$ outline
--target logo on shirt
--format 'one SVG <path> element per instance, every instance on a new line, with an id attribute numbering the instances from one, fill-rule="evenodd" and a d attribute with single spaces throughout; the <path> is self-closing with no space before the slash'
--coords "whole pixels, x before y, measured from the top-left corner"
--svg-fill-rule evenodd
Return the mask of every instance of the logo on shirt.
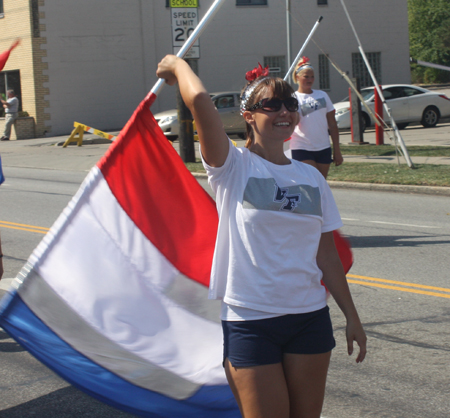
<path id="1" fill-rule="evenodd" d="M 292 211 L 296 208 L 298 203 L 302 199 L 300 194 L 289 195 L 289 188 L 281 188 L 275 183 L 275 189 L 274 202 L 278 202 L 282 204 L 280 210 L 285 210 Z"/>
<path id="2" fill-rule="evenodd" d="M 321 204 L 321 200 L 319 188 L 301 184 L 281 188 L 273 178 L 260 178 L 250 177 L 245 188 L 242 203 L 244 209 L 254 209 L 276 211 L 282 211 L 300 214 L 306 214 L 322 216 Z"/>
<path id="3" fill-rule="evenodd" d="M 321 98 L 317 99 L 313 99 L 310 101 L 301 104 L 301 111 L 303 115 L 304 116 L 305 116 L 315 111 L 319 110 L 323 108 L 326 108 L 326 103 L 325 98 Z"/>

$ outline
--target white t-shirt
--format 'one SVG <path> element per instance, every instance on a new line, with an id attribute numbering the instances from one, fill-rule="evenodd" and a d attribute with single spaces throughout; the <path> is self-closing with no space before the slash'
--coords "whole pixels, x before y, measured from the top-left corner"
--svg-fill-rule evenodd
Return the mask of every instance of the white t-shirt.
<path id="1" fill-rule="evenodd" d="M 313 90 L 312 94 L 307 94 L 295 92 L 297 98 L 299 102 L 299 107 L 300 119 L 299 123 L 296 127 L 290 141 L 290 149 L 301 149 L 311 151 L 319 151 L 330 147 L 330 142 L 328 130 L 328 124 L 326 114 L 334 110 L 334 107 L 328 95 L 324 92 L 320 90 Z"/>
<path id="2" fill-rule="evenodd" d="M 5 113 L 16 113 L 18 112 L 19 102 L 17 98 L 18 97 L 13 97 L 6 100 L 9 105 L 10 106 L 5 108 Z"/>
<path id="3" fill-rule="evenodd" d="M 229 154 L 223 166 L 216 168 L 210 167 L 203 161 L 212 188 L 216 195 L 216 202 L 219 215 L 219 223 L 210 283 L 209 298 L 223 300 L 226 304 L 268 313 L 283 314 L 311 312 L 326 307 L 326 289 L 321 285 L 322 271 L 317 267 L 316 257 L 321 234 L 341 227 L 342 223 L 330 189 L 324 178 L 315 168 L 294 160 L 288 165 L 273 164 L 244 148 L 235 148 L 230 141 Z"/>

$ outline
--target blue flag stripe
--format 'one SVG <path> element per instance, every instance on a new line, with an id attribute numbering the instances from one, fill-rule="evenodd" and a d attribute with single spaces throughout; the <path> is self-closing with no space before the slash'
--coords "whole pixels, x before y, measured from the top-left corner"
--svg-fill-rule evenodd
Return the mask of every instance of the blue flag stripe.
<path id="1" fill-rule="evenodd" d="M 38 318 L 32 312 L 16 292 L 3 299 L 0 314 L 0 324 L 5 331 L 39 360 L 67 381 L 101 401 L 141 417 L 168 418 L 180 417 L 187 418 L 236 418 L 241 416 L 229 386 L 204 386 L 193 396 L 185 400 L 181 401 L 135 386 L 93 362 L 75 350 L 63 341 L 55 334 Z"/>

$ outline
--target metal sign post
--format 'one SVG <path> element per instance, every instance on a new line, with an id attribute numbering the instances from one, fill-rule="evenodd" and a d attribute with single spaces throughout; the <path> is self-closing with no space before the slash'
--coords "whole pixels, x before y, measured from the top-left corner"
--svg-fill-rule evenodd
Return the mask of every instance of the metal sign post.
<path id="1" fill-rule="evenodd" d="M 198 24 L 198 0 L 187 0 L 183 1 L 177 0 L 171 0 L 170 4 L 171 8 L 172 29 L 173 49 L 175 55 L 180 51 L 183 45 L 190 36 Z M 196 162 L 195 153 L 193 129 L 193 118 L 191 113 L 184 102 L 177 86 L 177 113 L 179 128 L 178 140 L 179 140 L 180 157 L 185 162 Z M 194 59 L 200 58 L 199 43 L 198 38 L 183 58 L 193 67 Z"/>

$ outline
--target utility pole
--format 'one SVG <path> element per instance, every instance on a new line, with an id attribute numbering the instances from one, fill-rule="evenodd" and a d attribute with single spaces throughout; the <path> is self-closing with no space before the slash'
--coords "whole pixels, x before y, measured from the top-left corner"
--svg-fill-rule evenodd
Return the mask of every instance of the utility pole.
<path id="1" fill-rule="evenodd" d="M 177 104 L 179 128 L 179 134 L 178 138 L 180 146 L 180 156 L 184 162 L 195 162 L 195 151 L 193 135 L 193 118 L 191 113 L 185 104 L 182 98 L 178 86 L 177 88 Z M 186 59 L 186 61 L 198 76 L 198 61 L 194 59 Z"/>
<path id="2" fill-rule="evenodd" d="M 197 37 L 193 35 L 201 29 L 198 23 L 198 0 L 182 1 L 170 0 L 172 28 L 172 36 L 174 52 L 178 56 L 185 57 L 185 60 L 198 76 L 198 62 L 197 60 L 200 56 L 200 49 Z M 195 162 L 195 152 L 193 136 L 193 117 L 183 101 L 177 87 L 177 109 L 179 128 L 180 156 L 184 162 Z M 220 1 L 216 0 L 215 2 L 205 17 L 210 14 L 213 15 L 219 6 Z M 192 36 L 192 42 L 187 48 L 186 46 Z"/>
<path id="3" fill-rule="evenodd" d="M 291 64 L 291 21 L 290 10 L 291 12 L 290 0 L 286 0 L 286 17 L 287 37 L 287 62 L 288 68 Z"/>

